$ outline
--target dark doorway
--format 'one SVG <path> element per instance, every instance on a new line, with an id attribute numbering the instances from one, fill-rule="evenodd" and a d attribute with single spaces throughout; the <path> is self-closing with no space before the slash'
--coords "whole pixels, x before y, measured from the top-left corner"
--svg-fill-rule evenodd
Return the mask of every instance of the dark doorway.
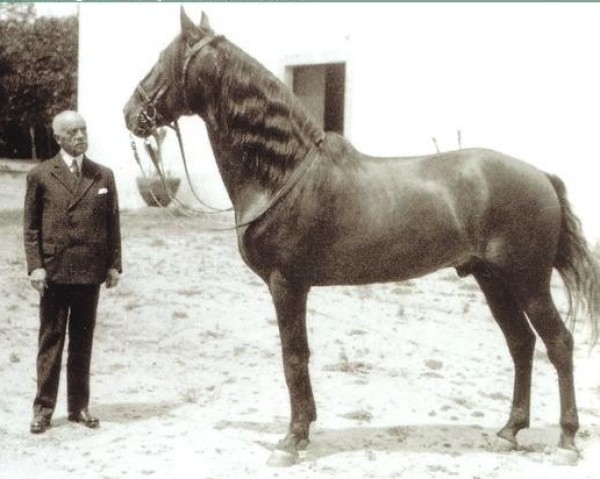
<path id="1" fill-rule="evenodd" d="M 293 91 L 305 104 L 319 125 L 326 131 L 331 131 L 343 134 L 344 130 L 345 81 L 346 69 L 345 63 L 331 63 L 327 64 L 305 65 L 291 67 L 292 85 Z"/>

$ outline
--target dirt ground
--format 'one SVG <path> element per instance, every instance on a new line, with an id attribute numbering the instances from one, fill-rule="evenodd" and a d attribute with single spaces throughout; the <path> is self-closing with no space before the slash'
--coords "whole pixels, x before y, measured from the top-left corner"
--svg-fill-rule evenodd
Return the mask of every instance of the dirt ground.
<path id="1" fill-rule="evenodd" d="M 298 465 L 284 469 L 267 466 L 271 448 L 286 432 L 289 410 L 273 308 L 265 285 L 241 262 L 233 232 L 208 232 L 206 219 L 169 216 L 166 211 L 147 209 L 122 214 L 125 273 L 118 288 L 102 291 L 92 365 L 92 412 L 101 418 L 101 429 L 89 430 L 66 420 L 64 374 L 52 427 L 43 435 L 30 435 L 31 405 L 35 391 L 35 361 L 38 321 L 36 292 L 27 286 L 19 210 L 0 211 L 0 278 L 0 375 L 3 391 L 0 397 L 0 478 L 20 479 L 121 478 L 199 479 L 286 478 L 558 478 L 596 478 L 600 459 L 600 345 L 590 352 L 585 328 L 576 328 L 576 379 L 581 426 L 577 440 L 583 456 L 575 466 L 557 465 L 558 393 L 556 375 L 539 340 L 535 357 L 532 402 L 532 428 L 519 434 L 520 449 L 509 452 L 494 451 L 494 435 L 508 418 L 513 382 L 512 363 L 502 337 L 472 279 L 459 279 L 452 269 L 425 278 L 396 284 L 312 289 L 309 301 L 309 333 L 312 377 L 319 418 L 312 428 L 311 442 Z M 555 283 L 554 294 L 564 310 L 561 283 Z"/>

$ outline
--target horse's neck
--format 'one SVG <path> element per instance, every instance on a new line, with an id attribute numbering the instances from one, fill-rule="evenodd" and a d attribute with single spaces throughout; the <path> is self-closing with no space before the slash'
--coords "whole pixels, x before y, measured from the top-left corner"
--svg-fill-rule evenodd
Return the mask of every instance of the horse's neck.
<path id="1" fill-rule="evenodd" d="M 300 103 L 280 81 L 251 58 L 238 57 L 244 53 L 236 52 L 223 57 L 223 73 L 218 80 L 204 82 L 205 93 L 202 112 L 197 112 L 205 121 L 217 163 L 226 188 L 236 211 L 244 211 L 267 202 L 281 191 L 300 163 L 316 143 L 322 138 L 323 132 L 311 119 Z"/>
<path id="2" fill-rule="evenodd" d="M 231 149 L 226 139 L 221 136 L 216 128 L 210 126 L 207 121 L 207 129 L 213 152 L 220 174 L 235 212 L 237 224 L 243 224 L 256 217 L 268 207 L 273 194 L 253 175 L 244 175 L 241 166 L 240 154 Z"/>
<path id="3" fill-rule="evenodd" d="M 239 172 L 239 168 L 235 168 L 235 159 L 233 153 L 219 133 L 218 129 L 210 118 L 205 118 L 205 122 L 209 138 L 217 166 L 219 170 L 222 179 L 231 201 L 234 206 L 236 205 L 237 192 L 240 186 L 241 180 Z"/>
<path id="4" fill-rule="evenodd" d="M 293 173 L 297 164 L 301 162 L 311 148 L 313 143 L 304 138 L 293 139 L 294 147 L 285 166 L 280 168 L 276 173 L 270 172 L 270 168 L 277 169 L 270 163 L 276 160 L 268 151 L 256 158 L 250 155 L 257 155 L 252 150 L 252 145 L 234 139 L 226 126 L 222 124 L 215 109 L 207 108 L 202 117 L 205 122 L 213 151 L 222 179 L 231 201 L 237 213 L 243 217 L 247 217 L 252 212 L 260 209 L 266 205 L 270 200 L 285 184 Z"/>

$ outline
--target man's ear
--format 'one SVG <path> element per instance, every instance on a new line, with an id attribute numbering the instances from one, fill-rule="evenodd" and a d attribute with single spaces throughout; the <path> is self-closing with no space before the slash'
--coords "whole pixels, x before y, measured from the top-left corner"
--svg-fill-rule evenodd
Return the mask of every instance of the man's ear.
<path id="1" fill-rule="evenodd" d="M 181 30 L 182 37 L 189 46 L 196 44 L 205 34 L 212 33 L 208 18 L 204 12 L 202 12 L 201 22 L 199 26 L 196 26 L 186 13 L 182 5 L 180 10 Z"/>

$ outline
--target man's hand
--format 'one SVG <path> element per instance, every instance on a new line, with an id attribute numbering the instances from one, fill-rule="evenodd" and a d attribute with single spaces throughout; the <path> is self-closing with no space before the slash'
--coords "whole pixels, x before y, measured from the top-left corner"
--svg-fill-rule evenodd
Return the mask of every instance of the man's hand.
<path id="1" fill-rule="evenodd" d="M 119 272 L 115 269 L 111 267 L 108 271 L 106 282 L 106 286 L 107 288 L 111 288 L 117 286 L 118 282 L 119 282 L 120 276 Z"/>
<path id="2" fill-rule="evenodd" d="M 48 287 L 46 277 L 46 272 L 44 268 L 39 268 L 34 270 L 33 270 L 29 276 L 31 286 L 39 292 L 43 296 L 45 289 Z"/>

